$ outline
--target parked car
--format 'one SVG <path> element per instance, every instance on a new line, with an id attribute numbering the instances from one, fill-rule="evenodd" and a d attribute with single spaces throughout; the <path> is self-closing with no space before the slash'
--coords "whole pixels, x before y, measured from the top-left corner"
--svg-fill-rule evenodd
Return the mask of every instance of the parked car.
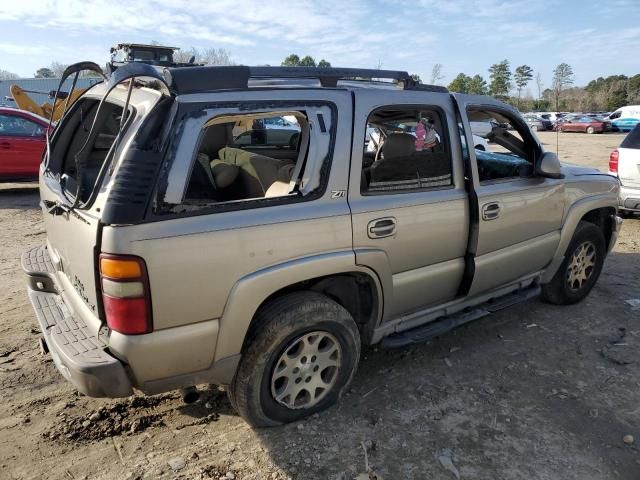
<path id="1" fill-rule="evenodd" d="M 226 386 L 232 406 L 253 426 L 269 426 L 295 421 L 331 406 L 347 391 L 357 369 L 362 344 L 392 347 L 421 341 L 510 305 L 537 296 L 557 305 L 582 301 L 597 281 L 607 254 L 616 241 L 620 220 L 617 216 L 619 181 L 593 168 L 562 166 L 553 152 L 546 152 L 516 109 L 493 98 L 449 93 L 445 87 L 416 85 L 407 72 L 333 68 L 227 67 L 168 68 L 162 74 L 147 64 L 120 66 L 109 81 L 85 92 L 56 127 L 39 180 L 47 242 L 21 256 L 30 296 L 47 348 L 60 372 L 84 394 L 96 397 L 128 397 L 135 389 L 150 394 L 181 388 L 208 383 Z M 292 115 L 302 128 L 295 148 L 269 151 L 235 145 L 232 130 L 237 121 Z M 427 118 L 441 139 L 435 147 L 416 149 L 416 137 L 396 127 Z M 497 120 L 487 135 L 495 152 L 465 148 L 475 142 L 468 121 Z M 364 146 L 369 128 L 379 129 L 384 142 L 377 159 Z M 69 74 L 87 66 L 87 62 L 67 68 Z M 264 78 L 279 79 L 265 87 Z"/>
<path id="2" fill-rule="evenodd" d="M 609 163 L 609 174 L 617 176 L 621 184 L 620 195 L 620 210 L 628 212 L 640 212 L 640 124 L 638 124 L 624 139 L 618 148 L 611 152 Z"/>
<path id="3" fill-rule="evenodd" d="M 640 105 L 631 105 L 629 106 L 621 107 L 610 114 L 607 120 L 610 121 L 614 130 L 623 132 L 632 130 L 640 121 Z"/>
<path id="4" fill-rule="evenodd" d="M 38 176 L 39 168 L 46 142 L 45 136 L 48 126 L 47 120 L 29 112 L 9 107 L 0 107 L 0 182 L 34 181 Z"/>
<path id="5" fill-rule="evenodd" d="M 573 121 L 577 117 L 573 115 L 567 115 L 557 119 L 553 124 L 553 128 L 551 128 L 555 131 L 559 131 L 562 124 Z"/>
<path id="6" fill-rule="evenodd" d="M 470 126 L 473 134 L 483 138 L 486 138 L 490 134 L 492 130 L 497 124 L 495 120 L 489 120 L 481 119 L 483 120 L 478 120 L 470 122 Z"/>
<path id="7" fill-rule="evenodd" d="M 286 147 L 294 148 L 299 136 L 299 130 L 275 129 L 266 128 L 268 129 L 262 129 L 246 131 L 234 138 L 234 146 L 250 146 L 257 147 L 261 146 L 266 148 L 273 147 L 279 148 Z"/>
<path id="8" fill-rule="evenodd" d="M 551 121 L 554 126 L 559 120 L 560 120 L 565 117 L 569 115 L 571 115 L 565 112 L 539 112 L 538 115 L 542 118 Z"/>
<path id="9" fill-rule="evenodd" d="M 528 114 L 523 116 L 523 118 L 528 125 L 535 131 L 544 131 L 553 129 L 553 123 L 549 120 L 532 114 Z"/>
<path id="10" fill-rule="evenodd" d="M 612 130 L 610 122 L 601 119 L 584 116 L 577 116 L 570 118 L 566 121 L 559 123 L 557 128 L 562 132 L 583 132 L 588 134 L 601 133 Z"/>

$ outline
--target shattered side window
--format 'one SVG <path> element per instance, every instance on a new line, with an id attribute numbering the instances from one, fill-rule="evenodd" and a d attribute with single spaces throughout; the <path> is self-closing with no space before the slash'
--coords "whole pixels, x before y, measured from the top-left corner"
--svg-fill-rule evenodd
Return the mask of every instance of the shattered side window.
<path id="1" fill-rule="evenodd" d="M 525 123 L 526 128 L 512 116 L 504 112 L 494 111 L 489 108 L 471 108 L 467 113 L 470 121 L 485 121 L 489 119 L 496 120 L 492 124 L 491 130 L 486 136 L 487 141 L 485 149 L 475 149 L 475 153 L 480 183 L 525 177 L 533 175 L 533 168 L 536 146 L 530 140 L 531 133 L 529 127 Z"/>
<path id="2" fill-rule="evenodd" d="M 321 105 L 257 109 L 254 103 L 250 109 L 214 109 L 193 112 L 183 118 L 182 129 L 168 173 L 163 199 L 159 204 L 161 211 L 179 212 L 234 204 L 242 208 L 273 198 L 301 198 L 319 191 L 332 148 L 334 135 L 332 108 Z"/>

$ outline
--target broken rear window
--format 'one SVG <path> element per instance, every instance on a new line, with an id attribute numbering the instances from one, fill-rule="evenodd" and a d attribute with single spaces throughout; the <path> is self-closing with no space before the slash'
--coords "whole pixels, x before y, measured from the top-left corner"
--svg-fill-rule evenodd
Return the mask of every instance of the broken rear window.
<path id="1" fill-rule="evenodd" d="M 55 142 L 52 146 L 52 153 L 49 161 L 48 170 L 59 178 L 61 186 L 70 198 L 74 198 L 78 191 L 81 204 L 87 202 L 93 191 L 104 163 L 111 149 L 118 134 L 123 110 L 120 106 L 105 100 L 96 119 L 100 101 L 96 99 L 85 98 L 80 100 L 74 107 L 74 111 L 64 121 L 56 135 Z"/>

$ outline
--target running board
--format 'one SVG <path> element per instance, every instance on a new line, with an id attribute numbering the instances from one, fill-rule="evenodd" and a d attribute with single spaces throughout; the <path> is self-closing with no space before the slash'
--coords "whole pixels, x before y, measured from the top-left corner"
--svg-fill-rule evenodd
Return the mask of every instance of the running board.
<path id="1" fill-rule="evenodd" d="M 460 326 L 516 304 L 523 302 L 540 295 L 541 289 L 540 285 L 533 285 L 529 287 L 486 302 L 476 307 L 470 308 L 446 317 L 441 317 L 425 325 L 408 330 L 392 334 L 386 337 L 382 341 L 382 348 L 397 348 L 412 344 L 426 341 L 432 338 L 443 334 Z"/>

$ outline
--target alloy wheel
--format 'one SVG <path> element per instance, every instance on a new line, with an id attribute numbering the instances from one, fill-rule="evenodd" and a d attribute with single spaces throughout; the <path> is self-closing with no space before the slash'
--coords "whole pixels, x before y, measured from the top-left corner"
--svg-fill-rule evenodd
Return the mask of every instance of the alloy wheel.
<path id="1" fill-rule="evenodd" d="M 569 262 L 567 270 L 567 282 L 568 286 L 571 291 L 578 291 L 586 284 L 591 277 L 596 264 L 596 246 L 590 241 L 585 241 L 578 246 L 574 251 Z"/>
<path id="2" fill-rule="evenodd" d="M 271 377 L 271 394 L 276 401 L 288 408 L 293 409 L 311 408 L 319 403 L 333 387 L 337 379 L 342 357 L 342 350 L 340 344 L 334 335 L 325 331 L 313 331 L 300 336 L 293 340 L 284 350 L 276 362 Z"/>

